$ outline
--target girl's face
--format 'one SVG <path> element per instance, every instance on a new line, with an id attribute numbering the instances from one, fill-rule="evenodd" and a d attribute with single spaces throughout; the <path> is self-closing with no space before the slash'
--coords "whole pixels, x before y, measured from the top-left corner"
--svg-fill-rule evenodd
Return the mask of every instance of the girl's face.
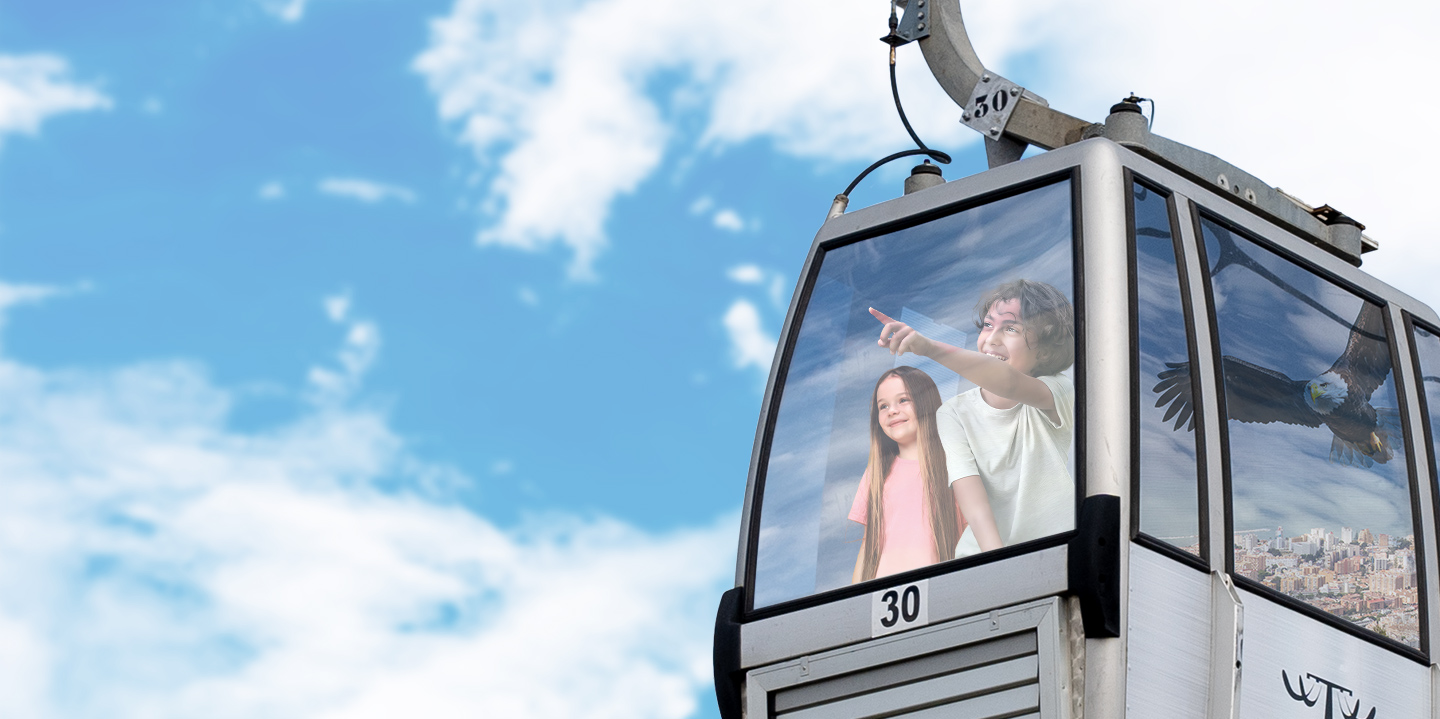
<path id="1" fill-rule="evenodd" d="M 1023 374 L 1030 375 L 1038 362 L 1038 353 L 1030 347 L 1020 313 L 1020 303 L 1018 299 L 995 301 L 986 312 L 977 340 L 978 351 L 1006 362 Z"/>
<path id="2" fill-rule="evenodd" d="M 902 379 L 896 375 L 883 380 L 877 388 L 875 399 L 878 411 L 878 421 L 884 433 L 900 446 L 907 446 L 916 441 L 918 434 L 918 418 L 915 411 L 915 405 Z"/>

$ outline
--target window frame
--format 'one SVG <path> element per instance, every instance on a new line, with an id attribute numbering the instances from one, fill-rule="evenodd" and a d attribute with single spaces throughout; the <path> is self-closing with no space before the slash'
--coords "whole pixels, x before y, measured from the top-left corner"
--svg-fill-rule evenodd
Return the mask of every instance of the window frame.
<path id="1" fill-rule="evenodd" d="M 1141 472 L 1141 428 L 1140 415 L 1143 390 L 1140 378 L 1138 268 L 1138 243 L 1134 193 L 1134 186 L 1139 185 L 1165 198 L 1186 336 L 1186 346 L 1191 366 L 1197 368 L 1196 359 L 1199 355 L 1196 325 L 1196 308 L 1192 305 L 1191 280 L 1184 258 L 1186 237 L 1182 233 L 1174 191 L 1128 167 L 1125 171 L 1126 227 L 1128 263 L 1130 334 L 1132 338 L 1130 358 L 1131 394 L 1131 418 L 1130 539 L 1140 545 L 1205 572 L 1210 571 L 1210 552 L 1208 470 L 1206 422 L 1208 411 L 1202 396 L 1201 371 L 1190 372 L 1194 409 L 1196 469 L 1197 531 L 1199 538 L 1199 556 L 1192 555 L 1167 542 L 1147 534 L 1140 529 L 1142 487 Z"/>
<path id="2" fill-rule="evenodd" d="M 948 574 L 1067 544 L 1076 534 L 1077 529 L 963 558 L 959 558 L 860 583 L 814 593 L 757 608 L 754 604 L 760 533 L 771 448 L 791 361 L 826 254 L 839 248 L 897 232 L 1035 190 L 1065 182 L 1069 182 L 1072 262 L 1072 303 L 1075 313 L 1075 408 L 1073 446 L 1075 473 L 1075 521 L 1078 528 L 1081 504 L 1085 496 L 1085 308 L 1082 199 L 1083 179 L 1080 165 L 1075 165 L 923 209 L 893 220 L 876 223 L 815 244 L 808 255 L 791 313 L 786 323 L 762 409 L 762 418 L 752 455 L 751 480 L 742 517 L 745 533 L 742 539 L 743 584 L 742 623 L 763 619 L 874 592 L 877 588 Z"/>
<path id="3" fill-rule="evenodd" d="M 1419 506 L 1418 470 L 1414 455 L 1414 435 L 1407 394 L 1411 390 L 1401 379 L 1401 356 L 1392 316 L 1392 302 L 1330 271 L 1301 255 L 1227 217 L 1219 210 L 1202 205 L 1192 199 L 1191 208 L 1193 239 L 1201 261 L 1201 277 L 1206 297 L 1205 320 L 1209 325 L 1217 388 L 1217 407 L 1224 493 L 1223 503 L 1226 534 L 1223 571 L 1230 576 L 1236 586 L 1378 646 L 1388 649 L 1423 664 L 1429 665 L 1430 648 L 1428 618 L 1429 600 L 1425 593 L 1425 534 Z M 1406 448 L 1406 469 L 1417 560 L 1418 607 L 1420 647 L 1416 648 L 1383 636 L 1265 585 L 1235 573 L 1234 558 L 1234 496 L 1232 479 L 1229 423 L 1223 372 L 1222 353 L 1209 259 L 1202 227 L 1207 219 L 1346 291 L 1381 308 L 1385 322 L 1390 359 Z"/>

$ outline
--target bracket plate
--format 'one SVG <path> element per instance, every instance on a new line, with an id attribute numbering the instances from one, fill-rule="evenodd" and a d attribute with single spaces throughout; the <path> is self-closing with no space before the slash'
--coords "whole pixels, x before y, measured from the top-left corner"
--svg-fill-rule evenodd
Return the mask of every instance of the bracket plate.
<path id="1" fill-rule="evenodd" d="M 929 4 L 930 0 L 910 0 L 906 3 L 897 3 L 906 9 L 896 30 L 896 34 L 906 43 L 926 38 L 930 35 Z"/>
<path id="2" fill-rule="evenodd" d="M 992 72 L 984 71 L 973 89 L 969 100 L 962 111 L 961 122 L 990 139 L 1000 139 L 1010 118 L 1024 94 L 1024 88 Z"/>

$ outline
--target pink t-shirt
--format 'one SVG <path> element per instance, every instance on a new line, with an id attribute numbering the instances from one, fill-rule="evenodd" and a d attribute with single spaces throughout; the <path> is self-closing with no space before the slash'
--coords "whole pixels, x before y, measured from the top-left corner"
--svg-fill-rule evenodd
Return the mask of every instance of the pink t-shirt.
<path id="1" fill-rule="evenodd" d="M 896 457 L 883 486 L 883 533 L 880 558 L 875 577 L 884 576 L 934 564 L 937 560 L 923 494 L 923 479 L 918 461 Z M 866 524 L 870 486 L 869 471 L 863 475 L 848 518 L 862 524 Z M 957 519 L 961 516 L 957 505 Z"/>

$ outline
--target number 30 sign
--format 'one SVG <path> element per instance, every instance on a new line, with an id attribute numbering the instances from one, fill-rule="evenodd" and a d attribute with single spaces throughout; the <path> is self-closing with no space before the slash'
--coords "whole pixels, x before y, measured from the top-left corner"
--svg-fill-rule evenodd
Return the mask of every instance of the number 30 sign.
<path id="1" fill-rule="evenodd" d="M 912 628 L 928 625 L 928 580 L 921 580 L 913 583 L 880 590 L 872 594 L 872 637 L 884 635 Z"/>

